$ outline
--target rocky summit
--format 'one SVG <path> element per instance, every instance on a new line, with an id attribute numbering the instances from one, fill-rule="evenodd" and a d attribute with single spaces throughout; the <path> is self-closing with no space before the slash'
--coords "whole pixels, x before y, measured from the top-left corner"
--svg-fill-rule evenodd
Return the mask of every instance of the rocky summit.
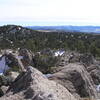
<path id="1" fill-rule="evenodd" d="M 72 63 L 74 64 L 69 64 L 63 67 L 61 71 L 58 72 L 53 74 L 53 75 L 48 78 L 52 80 L 53 80 L 62 85 L 72 93 L 76 98 L 83 97 L 90 97 L 94 96 L 92 97 L 97 98 L 97 93 L 95 87 L 95 86 L 91 77 L 87 71 L 84 67 L 85 66 L 78 64 L 80 63 Z"/>
<path id="2" fill-rule="evenodd" d="M 78 100 L 76 99 L 75 99 L 73 95 L 71 95 L 71 94 L 66 88 L 59 84 L 53 81 L 48 80 L 41 72 L 36 69 L 32 67 L 28 67 L 26 72 L 22 72 L 16 79 L 13 83 L 9 88 L 6 94 L 1 98 L 0 99 L 1 100 Z"/>

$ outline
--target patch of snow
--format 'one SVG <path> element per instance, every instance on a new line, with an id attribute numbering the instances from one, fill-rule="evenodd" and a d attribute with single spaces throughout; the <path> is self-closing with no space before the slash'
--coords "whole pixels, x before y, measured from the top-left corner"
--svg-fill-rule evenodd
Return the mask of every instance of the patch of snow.
<path id="1" fill-rule="evenodd" d="M 48 78 L 52 76 L 52 74 L 46 74 L 44 75 Z"/>
<path id="2" fill-rule="evenodd" d="M 11 49 L 6 49 L 8 50 L 2 51 L 5 52 L 7 54 L 9 54 L 13 52 Z"/>
<path id="3" fill-rule="evenodd" d="M 100 84 L 99 85 L 98 84 L 96 88 L 97 92 L 100 92 Z"/>
<path id="4" fill-rule="evenodd" d="M 20 50 L 20 48 L 17 48 L 17 50 Z"/>
<path id="5" fill-rule="evenodd" d="M 11 44 L 13 44 L 13 41 L 10 41 Z"/>
<path id="6" fill-rule="evenodd" d="M 55 52 L 54 56 L 58 57 L 56 56 L 61 56 L 66 52 L 64 51 L 56 51 L 58 52 Z"/>
<path id="7" fill-rule="evenodd" d="M 0 56 L 1 57 L 2 57 L 1 53 Z"/>
<path id="8" fill-rule="evenodd" d="M 8 50 L 9 53 L 12 53 L 12 50 Z"/>
<path id="9" fill-rule="evenodd" d="M 5 72 L 5 71 L 9 69 L 8 65 L 6 64 L 6 60 L 5 56 L 3 56 L 0 61 L 0 72 L 1 74 Z"/>
<path id="10" fill-rule="evenodd" d="M 0 76 L 4 75 L 2 74 L 4 73 L 0 73 Z"/>
<path id="11" fill-rule="evenodd" d="M 21 30 L 21 27 L 18 27 L 18 30 Z"/>

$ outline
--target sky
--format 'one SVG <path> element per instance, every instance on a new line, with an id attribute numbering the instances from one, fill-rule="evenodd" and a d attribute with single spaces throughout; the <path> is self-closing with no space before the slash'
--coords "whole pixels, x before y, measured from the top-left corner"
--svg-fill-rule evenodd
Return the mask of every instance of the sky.
<path id="1" fill-rule="evenodd" d="M 100 11 L 99 13 L 100 7 L 100 0 L 0 0 L 0 25 L 12 24 L 16 24 L 26 26 L 32 26 L 30 25 L 37 26 L 46 26 L 63 25 L 79 25 L 77 26 L 84 25 L 92 25 L 96 26 L 96 25 L 100 26 Z"/>

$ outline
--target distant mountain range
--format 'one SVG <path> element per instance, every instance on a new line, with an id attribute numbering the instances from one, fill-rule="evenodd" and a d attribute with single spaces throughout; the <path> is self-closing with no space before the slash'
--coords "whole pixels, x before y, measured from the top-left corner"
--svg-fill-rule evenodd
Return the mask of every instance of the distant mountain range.
<path id="1" fill-rule="evenodd" d="M 94 33 L 100 33 L 100 26 L 26 26 L 29 28 L 35 30 L 43 30 L 56 31 L 60 31 L 73 32 L 81 32 Z"/>

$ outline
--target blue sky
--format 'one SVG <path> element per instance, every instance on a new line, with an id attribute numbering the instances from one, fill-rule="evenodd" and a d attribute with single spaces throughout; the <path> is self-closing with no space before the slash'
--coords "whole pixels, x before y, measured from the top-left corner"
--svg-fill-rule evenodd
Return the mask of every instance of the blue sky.
<path id="1" fill-rule="evenodd" d="M 25 25 L 29 26 L 27 25 L 100 25 L 100 11 L 99 13 L 100 7 L 100 0 L 0 0 L 0 25 L 11 24 L 17 24 L 25 26 Z"/>

